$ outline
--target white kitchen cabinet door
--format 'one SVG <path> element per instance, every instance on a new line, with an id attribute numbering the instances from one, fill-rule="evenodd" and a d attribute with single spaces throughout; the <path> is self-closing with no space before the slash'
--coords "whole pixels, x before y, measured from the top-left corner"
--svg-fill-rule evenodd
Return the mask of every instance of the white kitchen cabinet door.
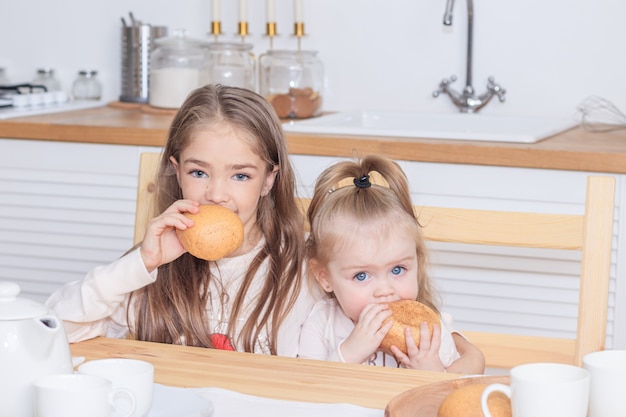
<path id="1" fill-rule="evenodd" d="M 139 154 L 143 150 L 160 151 L 160 148 L 22 140 L 0 139 L 0 279 L 15 281 L 22 287 L 21 296 L 43 302 L 52 291 L 66 282 L 83 278 L 86 272 L 95 266 L 108 263 L 120 256 L 132 246 Z"/>

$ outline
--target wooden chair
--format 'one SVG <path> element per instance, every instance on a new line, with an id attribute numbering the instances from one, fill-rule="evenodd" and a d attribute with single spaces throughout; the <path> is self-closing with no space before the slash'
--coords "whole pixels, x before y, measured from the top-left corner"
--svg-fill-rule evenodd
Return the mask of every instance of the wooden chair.
<path id="1" fill-rule="evenodd" d="M 427 240 L 443 242 L 568 250 L 581 251 L 581 265 L 577 331 L 575 339 L 540 337 L 468 331 L 463 333 L 485 353 L 487 368 L 510 368 L 524 363 L 539 362 L 554 362 L 581 365 L 583 356 L 587 353 L 603 349 L 605 341 L 609 286 L 613 221 L 615 178 L 608 176 L 589 176 L 587 181 L 585 210 L 583 214 L 553 214 L 416 206 L 415 211 L 421 222 Z M 142 239 L 146 221 L 146 207 L 159 159 L 159 154 L 141 154 L 135 237 L 135 243 Z M 298 200 L 302 210 L 306 211 L 310 200 L 302 198 Z"/>
<path id="2" fill-rule="evenodd" d="M 135 224 L 134 227 L 134 237 L 133 242 L 136 244 L 142 241 L 145 233 L 145 229 L 150 217 L 152 209 L 152 196 L 155 190 L 155 178 L 158 170 L 161 154 L 154 152 L 143 152 L 140 156 L 137 195 Z"/>
<path id="3" fill-rule="evenodd" d="M 487 368 L 499 368 L 508 369 L 524 363 L 541 362 L 551 362 L 581 365 L 583 356 L 587 353 L 604 349 L 607 315 L 611 257 L 615 179 L 609 176 L 590 176 L 587 180 L 585 212 L 578 215 L 496 211 L 454 208 L 415 206 L 414 210 L 422 225 L 425 238 L 430 241 L 470 244 L 581 251 L 581 267 L 576 339 L 572 339 L 467 331 L 462 332 L 485 353 Z M 304 211 L 308 207 L 309 199 L 302 199 L 301 204 Z"/>
<path id="4" fill-rule="evenodd" d="M 554 362 L 581 365 L 583 356 L 590 352 L 604 349 L 606 329 L 612 245 L 615 179 L 610 176 L 589 176 L 587 181 L 584 213 L 580 215 L 500 212 L 475 210 L 422 207 L 415 208 L 423 224 L 427 239 L 437 241 L 581 251 L 581 265 L 576 339 L 569 339 L 472 332 L 463 333 L 482 350 L 486 357 L 487 367 L 506 368 L 529 362 Z"/>

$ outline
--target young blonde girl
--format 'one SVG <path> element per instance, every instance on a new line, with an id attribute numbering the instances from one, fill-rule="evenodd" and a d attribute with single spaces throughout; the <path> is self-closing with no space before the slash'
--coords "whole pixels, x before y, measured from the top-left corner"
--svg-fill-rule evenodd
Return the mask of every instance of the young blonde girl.
<path id="1" fill-rule="evenodd" d="M 302 330 L 299 353 L 301 357 L 407 368 L 468 373 L 482 373 L 484 369 L 484 358 L 478 349 L 458 334 L 451 332 L 451 319 L 446 315 L 441 315 L 441 326 L 434 326 L 432 335 L 426 325 L 421 325 L 419 347 L 414 344 L 409 327 L 405 331 L 408 355 L 393 345 L 393 355 L 388 355 L 379 350 L 382 340 L 391 327 L 389 302 L 407 299 L 416 300 L 430 307 L 438 313 L 435 291 L 427 272 L 427 250 L 418 220 L 414 213 L 406 176 L 398 164 L 387 158 L 371 155 L 359 162 L 345 161 L 329 167 L 318 178 L 308 213 L 311 231 L 307 241 L 307 256 L 310 273 L 328 296 L 316 303 Z M 374 175 L 380 176 L 382 185 L 372 184 Z"/>
<path id="2" fill-rule="evenodd" d="M 216 85 L 207 85 L 192 92 L 172 120 L 158 171 L 154 217 L 149 223 L 143 242 L 112 264 L 93 269 L 83 280 L 67 284 L 51 295 L 47 303 L 63 320 L 71 342 L 102 335 L 112 337 L 133 337 L 140 340 L 208 347 L 220 347 L 242 351 L 296 356 L 299 330 L 309 308 L 308 296 L 300 282 L 304 250 L 303 220 L 295 202 L 295 181 L 280 123 L 273 110 L 262 97 L 248 90 Z M 214 262 L 197 259 L 184 250 L 174 231 L 194 227 L 184 213 L 196 213 L 200 204 L 218 204 L 233 210 L 244 223 L 244 241 L 241 247 L 228 257 Z"/>

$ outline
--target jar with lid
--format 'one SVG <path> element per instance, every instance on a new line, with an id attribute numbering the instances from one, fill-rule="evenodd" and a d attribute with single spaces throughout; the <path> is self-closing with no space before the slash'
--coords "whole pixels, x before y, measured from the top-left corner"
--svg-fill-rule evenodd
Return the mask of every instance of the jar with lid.
<path id="1" fill-rule="evenodd" d="M 207 66 L 206 41 L 188 37 L 185 30 L 174 30 L 172 37 L 162 37 L 154 40 L 156 46 L 150 58 L 149 93 L 149 104 L 154 107 L 167 108 L 179 108 L 191 91 L 202 85 Z"/>
<path id="2" fill-rule="evenodd" d="M 307 118 L 320 114 L 322 107 L 322 101 L 324 77 L 324 67 L 322 62 L 317 56 L 317 51 L 291 50 L 271 50 L 259 57 L 259 93 L 265 97 L 272 104 L 279 118 Z"/>
<path id="3" fill-rule="evenodd" d="M 33 82 L 34 85 L 41 85 L 45 86 L 48 92 L 61 91 L 61 84 L 57 78 L 55 77 L 54 70 L 46 67 L 47 68 L 39 68 Z"/>
<path id="4" fill-rule="evenodd" d="M 207 71 L 203 80 L 203 84 L 220 84 L 249 89 L 255 91 L 256 78 L 255 57 L 252 51 L 254 45 L 243 43 L 215 42 L 211 42 L 206 45 L 208 53 Z"/>
<path id="5" fill-rule="evenodd" d="M 97 70 L 80 70 L 77 77 L 73 83 L 72 92 L 74 99 L 79 100 L 100 100 L 102 93 L 102 87 L 97 77 Z"/>
<path id="6" fill-rule="evenodd" d="M 6 74 L 6 71 L 4 67 L 0 67 L 0 86 L 7 85 L 9 85 L 9 80 Z"/>

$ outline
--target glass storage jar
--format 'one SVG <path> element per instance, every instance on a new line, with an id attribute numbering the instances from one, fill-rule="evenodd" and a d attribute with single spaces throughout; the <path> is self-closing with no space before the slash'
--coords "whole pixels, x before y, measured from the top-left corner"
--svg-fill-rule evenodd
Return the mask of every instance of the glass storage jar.
<path id="1" fill-rule="evenodd" d="M 77 77 L 73 83 L 72 88 L 72 95 L 75 100 L 100 100 L 102 92 L 102 87 L 97 77 L 97 70 L 80 70 Z"/>
<path id="2" fill-rule="evenodd" d="M 189 93 L 203 84 L 203 72 L 206 72 L 207 64 L 206 41 L 189 38 L 184 30 L 175 30 L 172 37 L 162 37 L 154 40 L 156 46 L 151 55 L 150 60 L 149 93 L 149 104 L 154 107 L 167 108 L 179 108 Z"/>
<path id="3" fill-rule="evenodd" d="M 256 91 L 256 74 L 255 57 L 252 51 L 254 45 L 243 43 L 215 42 L 207 43 L 208 59 L 208 69 L 203 80 L 203 84 L 220 84 L 237 87 L 245 88 Z"/>
<path id="4" fill-rule="evenodd" d="M 272 104 L 279 118 L 307 118 L 320 114 L 322 107 L 322 101 L 324 77 L 324 65 L 317 56 L 317 51 L 289 50 L 271 50 L 259 57 L 259 93 L 267 99 Z"/>
<path id="5" fill-rule="evenodd" d="M 9 85 L 9 80 L 6 74 L 6 71 L 4 67 L 0 67 L 0 86 L 5 85 Z"/>
<path id="6" fill-rule="evenodd" d="M 61 85 L 60 81 L 56 78 L 54 74 L 54 70 L 50 68 L 39 68 L 34 79 L 32 83 L 35 85 L 41 85 L 45 86 L 48 92 L 61 91 Z"/>

